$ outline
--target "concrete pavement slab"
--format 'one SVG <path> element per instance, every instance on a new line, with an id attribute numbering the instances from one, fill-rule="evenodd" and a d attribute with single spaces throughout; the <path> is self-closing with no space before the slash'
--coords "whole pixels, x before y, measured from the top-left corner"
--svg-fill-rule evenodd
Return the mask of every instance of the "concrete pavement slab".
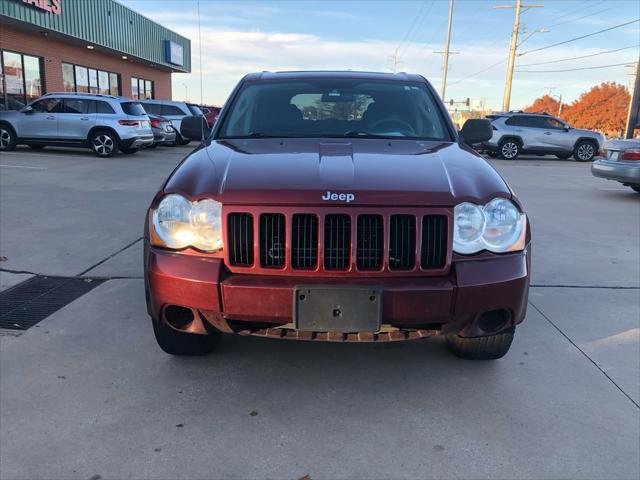
<path id="1" fill-rule="evenodd" d="M 105 277 L 134 277 L 143 278 L 143 240 L 141 239 L 105 261 L 85 273 L 86 276 Z"/>
<path id="2" fill-rule="evenodd" d="M 500 160 L 491 160 L 492 165 L 501 173 L 523 202 L 531 219 L 533 240 L 533 261 L 532 272 L 534 284 L 618 286 L 640 287 L 640 244 L 638 240 L 640 229 L 640 196 L 629 188 L 609 190 L 616 185 L 591 176 L 589 163 L 541 160 L 519 160 L 508 162 Z"/>
<path id="3" fill-rule="evenodd" d="M 640 404 L 640 290 L 552 288 L 533 288 L 530 293 L 530 301 L 583 351 L 638 404 Z"/>
<path id="4" fill-rule="evenodd" d="M 32 277 L 32 275 L 28 274 L 16 274 L 8 272 L 0 271 L 0 291 L 6 290 L 6 289 L 18 284 Z"/>
<path id="5" fill-rule="evenodd" d="M 175 358 L 162 353 L 155 344 L 145 310 L 142 280 L 111 280 L 92 291 L 17 338 L 0 337 L 0 477 L 7 478 L 151 478 L 299 478 L 306 474 L 313 478 L 635 478 L 639 477 L 640 415 L 638 408 L 533 308 L 517 334 L 511 352 L 497 362 L 467 362 L 449 355 L 441 339 L 403 344 L 324 344 L 235 337 L 225 337 L 216 353 L 202 358 Z"/>
<path id="6" fill-rule="evenodd" d="M 19 149 L 13 152 L 4 152 L 0 164 L 0 217 L 2 221 L 0 232 L 0 254 L 9 259 L 1 264 L 2 268 L 54 275 L 75 275 L 118 251 L 125 245 L 142 236 L 145 211 L 154 194 L 174 167 L 191 149 L 181 147 L 157 149 L 103 159 L 81 150 L 46 149 L 39 151 Z"/>

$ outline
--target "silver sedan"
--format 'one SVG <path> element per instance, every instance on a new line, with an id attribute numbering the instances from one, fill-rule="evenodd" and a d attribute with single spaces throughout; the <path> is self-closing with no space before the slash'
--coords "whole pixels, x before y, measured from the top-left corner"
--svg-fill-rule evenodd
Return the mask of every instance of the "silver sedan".
<path id="1" fill-rule="evenodd" d="M 601 158 L 592 163 L 591 171 L 594 176 L 616 181 L 630 187 L 640 194 L 640 139 L 630 139 L 628 140 L 613 140 L 605 142 L 603 148 L 604 152 L 601 152 Z"/>

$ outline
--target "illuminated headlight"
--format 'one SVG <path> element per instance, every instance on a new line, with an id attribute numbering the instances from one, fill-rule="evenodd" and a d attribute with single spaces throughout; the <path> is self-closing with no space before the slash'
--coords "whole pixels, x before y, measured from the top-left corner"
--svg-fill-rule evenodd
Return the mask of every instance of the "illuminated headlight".
<path id="1" fill-rule="evenodd" d="M 192 203 L 180 195 L 170 194 L 163 198 L 158 207 L 153 213 L 152 222 L 151 243 L 156 246 L 160 246 L 173 249 L 182 249 L 190 246 L 205 251 L 216 251 L 222 249 L 223 245 L 222 236 L 221 211 L 222 204 L 210 199 L 205 199 Z"/>
<path id="2" fill-rule="evenodd" d="M 526 218 L 511 201 L 503 198 L 496 198 L 484 206 L 480 206 L 467 202 L 457 205 L 454 210 L 454 229 L 453 250 L 458 253 L 465 254 L 470 254 L 485 250 L 498 253 L 520 250 L 524 249 L 524 235 Z"/>

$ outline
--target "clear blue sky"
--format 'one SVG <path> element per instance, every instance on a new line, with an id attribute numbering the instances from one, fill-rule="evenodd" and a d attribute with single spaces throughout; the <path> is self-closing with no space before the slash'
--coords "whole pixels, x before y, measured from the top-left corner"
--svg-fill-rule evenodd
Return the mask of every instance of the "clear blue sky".
<path id="1" fill-rule="evenodd" d="M 199 0 L 202 44 L 203 99 L 205 103 L 222 104 L 234 84 L 248 71 L 306 69 L 342 69 L 391 71 L 393 51 L 398 47 L 397 70 L 423 74 L 439 89 L 441 78 L 442 57 L 432 51 L 443 49 L 446 32 L 449 0 L 385 1 L 223 1 Z M 552 93 L 570 101 L 593 85 L 612 80 L 629 86 L 631 68 L 623 66 L 567 72 L 530 73 L 523 70 L 559 70 L 601 66 L 637 61 L 639 54 L 640 30 L 638 22 L 608 32 L 537 52 L 525 52 L 640 18 L 640 2 L 636 0 L 532 0 L 525 3 L 543 4 L 545 8 L 533 8 L 523 13 L 520 40 L 538 29 L 547 28 L 549 32 L 532 34 L 518 50 L 525 55 L 518 58 L 511 107 L 521 108 L 553 87 Z M 446 98 L 460 100 L 469 97 L 476 103 L 483 101 L 491 108 L 499 108 L 502 101 L 508 51 L 514 16 L 514 9 L 493 9 L 494 5 L 512 5 L 516 0 L 455 0 L 451 50 L 461 53 L 451 57 Z M 192 39 L 192 74 L 174 74 L 173 97 L 200 101 L 200 63 L 198 37 L 198 2 L 194 0 L 120 0 L 133 9 Z M 536 65 L 527 65 L 601 53 L 626 47 L 632 48 L 581 59 Z M 495 67 L 479 72 L 496 63 Z"/>

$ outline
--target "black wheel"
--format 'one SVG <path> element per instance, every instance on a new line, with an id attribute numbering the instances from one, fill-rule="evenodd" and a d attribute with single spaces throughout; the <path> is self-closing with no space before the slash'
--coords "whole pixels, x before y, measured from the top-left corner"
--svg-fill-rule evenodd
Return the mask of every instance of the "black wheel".
<path id="1" fill-rule="evenodd" d="M 162 322 L 152 320 L 155 337 L 158 344 L 163 351 L 172 355 L 205 355 L 212 352 L 215 348 L 220 338 L 220 333 L 211 333 L 207 335 L 193 334 L 178 332 Z"/>
<path id="2" fill-rule="evenodd" d="M 0 124 L 0 151 L 11 151 L 15 149 L 17 141 L 17 137 L 13 129 L 7 125 Z"/>
<path id="3" fill-rule="evenodd" d="M 104 158 L 113 156 L 118 149 L 118 140 L 114 134 L 108 131 L 98 131 L 93 134 L 90 139 L 90 145 L 95 154 Z"/>
<path id="4" fill-rule="evenodd" d="M 451 334 L 446 336 L 447 345 L 452 352 L 460 358 L 478 360 L 490 360 L 502 358 L 508 351 L 511 345 L 515 331 L 515 326 L 496 335 L 473 338 L 465 338 L 461 337 L 456 334 Z"/>
<path id="5" fill-rule="evenodd" d="M 594 156 L 596 155 L 597 151 L 596 147 L 593 142 L 589 141 L 581 141 L 576 144 L 573 155 L 575 160 L 582 162 L 587 162 L 593 160 Z"/>
<path id="6" fill-rule="evenodd" d="M 36 150 L 40 150 L 44 148 L 46 146 L 44 145 L 28 145 L 30 148 Z"/>
<path id="7" fill-rule="evenodd" d="M 573 155 L 570 153 L 568 154 L 556 154 L 555 156 L 560 159 L 565 160 L 571 157 Z"/>
<path id="8" fill-rule="evenodd" d="M 127 154 L 134 154 L 138 152 L 140 150 L 137 148 L 122 148 L 121 146 L 120 150 L 122 153 Z"/>
<path id="9" fill-rule="evenodd" d="M 520 153 L 520 149 L 521 147 L 519 141 L 514 139 L 507 139 L 500 142 L 498 150 L 500 158 L 508 160 L 515 160 Z"/>
<path id="10" fill-rule="evenodd" d="M 632 185 L 630 186 L 635 192 L 640 193 L 640 185 Z"/>

